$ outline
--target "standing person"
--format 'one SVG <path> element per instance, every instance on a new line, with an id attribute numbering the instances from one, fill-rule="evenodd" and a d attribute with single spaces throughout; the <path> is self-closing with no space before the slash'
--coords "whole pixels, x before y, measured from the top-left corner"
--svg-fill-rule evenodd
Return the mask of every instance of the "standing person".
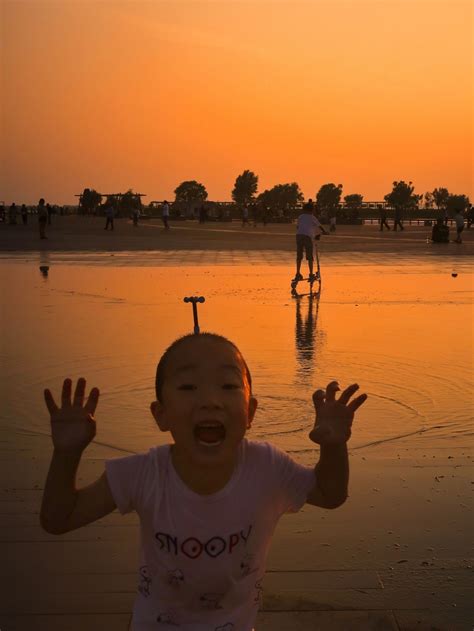
<path id="1" fill-rule="evenodd" d="M 296 273 L 293 281 L 297 281 L 302 280 L 303 276 L 300 272 L 303 255 L 305 251 L 309 272 L 309 278 L 316 281 L 316 277 L 313 272 L 314 254 L 314 243 L 315 237 L 321 234 L 329 234 L 323 227 L 317 218 L 313 214 L 313 204 L 304 204 L 303 211 L 297 218 L 296 247 Z"/>
<path id="2" fill-rule="evenodd" d="M 444 225 L 448 226 L 449 215 L 447 207 L 446 206 L 443 210 L 443 217 Z"/>
<path id="3" fill-rule="evenodd" d="M 22 204 L 21 210 L 21 214 L 23 225 L 27 225 L 28 221 L 28 212 L 27 208 L 25 204 Z"/>
<path id="4" fill-rule="evenodd" d="M 249 210 L 247 204 L 244 204 L 242 210 L 242 228 L 243 228 L 247 225 L 249 225 Z"/>
<path id="5" fill-rule="evenodd" d="M 12 225 L 16 225 L 17 223 L 17 210 L 16 203 L 14 202 L 10 205 L 8 216 L 9 214 L 9 224 Z"/>
<path id="6" fill-rule="evenodd" d="M 258 208 L 256 203 L 252 203 L 250 206 L 252 219 L 253 221 L 253 227 L 257 227 L 258 221 Z"/>
<path id="7" fill-rule="evenodd" d="M 402 224 L 402 211 L 401 207 L 397 206 L 395 209 L 395 214 L 393 230 L 397 232 L 397 226 L 399 226 L 401 231 L 405 230 Z"/>
<path id="8" fill-rule="evenodd" d="M 269 214 L 269 210 L 266 204 L 262 203 L 262 215 L 263 225 L 266 226 L 268 222 Z"/>
<path id="9" fill-rule="evenodd" d="M 383 231 L 384 225 L 389 232 L 390 228 L 387 222 L 387 214 L 386 209 L 383 205 L 379 208 L 380 222 L 380 231 Z"/>
<path id="10" fill-rule="evenodd" d="M 48 214 L 44 198 L 40 198 L 37 209 L 40 239 L 47 239 L 45 232 L 48 218 Z"/>
<path id="11" fill-rule="evenodd" d="M 112 232 L 114 229 L 114 217 L 115 213 L 112 204 L 109 204 L 105 207 L 104 214 L 105 212 L 106 222 L 104 229 L 104 230 L 108 230 L 109 226 L 110 226 Z"/>
<path id="12" fill-rule="evenodd" d="M 349 465 L 347 445 L 356 411 L 367 399 L 366 393 L 352 398 L 360 387 L 353 383 L 336 399 L 339 384 L 335 380 L 312 394 L 316 419 L 309 435 L 308 448 L 319 446 L 319 462 L 305 467 L 268 442 L 253 441 L 246 438 L 257 408 L 250 372 L 241 352 L 231 341 L 213 333 L 187 334 L 171 344 L 158 363 L 155 382 L 156 399 L 149 407 L 159 430 L 172 433 L 172 443 L 153 447 L 146 453 L 107 460 L 101 478 L 83 489 L 76 486 L 76 475 L 83 453 L 96 434 L 95 414 L 100 392 L 94 387 L 86 400 L 86 379 L 79 378 L 73 396 L 71 379 L 64 380 L 59 408 L 49 389 L 43 393 L 51 421 L 51 435 L 54 449 L 44 489 L 40 518 L 41 525 L 48 533 L 60 535 L 94 522 L 117 509 L 122 515 L 136 510 L 140 520 L 140 564 L 131 627 L 134 631 L 164 628 L 185 631 L 249 631 L 254 628 L 260 600 L 268 550 L 275 527 L 284 513 L 297 513 L 305 504 L 326 509 L 337 509 L 348 497 Z"/>
<path id="13" fill-rule="evenodd" d="M 455 210 L 455 214 L 454 218 L 456 226 L 456 231 L 457 235 L 455 241 L 455 242 L 460 244 L 462 243 L 462 239 L 461 235 L 464 229 L 464 223 L 465 221 L 463 209 L 459 208 Z"/>
<path id="14" fill-rule="evenodd" d="M 139 208 L 136 207 L 132 209 L 132 219 L 134 227 L 138 227 L 138 223 L 140 215 L 140 211 Z"/>
<path id="15" fill-rule="evenodd" d="M 331 214 L 329 222 L 330 224 L 330 229 L 329 227 L 330 232 L 335 232 L 336 230 L 336 215 L 334 211 L 333 214 Z"/>
<path id="16" fill-rule="evenodd" d="M 474 221 L 474 206 L 472 205 L 470 205 L 470 207 L 467 212 L 467 229 L 470 229 L 472 224 Z"/>
<path id="17" fill-rule="evenodd" d="M 168 202 L 165 199 L 162 205 L 162 219 L 164 226 L 165 230 L 169 230 L 169 219 L 170 211 Z"/>

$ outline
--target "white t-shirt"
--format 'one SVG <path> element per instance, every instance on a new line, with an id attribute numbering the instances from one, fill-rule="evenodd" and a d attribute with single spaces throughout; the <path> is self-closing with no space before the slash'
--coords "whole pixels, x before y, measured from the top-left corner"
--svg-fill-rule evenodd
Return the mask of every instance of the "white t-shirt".
<path id="1" fill-rule="evenodd" d="M 192 491 L 184 484 L 174 469 L 169 445 L 152 448 L 149 453 L 106 461 L 107 479 L 119 511 L 125 513 L 135 510 L 139 514 L 141 526 L 141 553 L 138 592 L 134 605 L 132 631 L 166 630 L 197 631 L 252 631 L 262 594 L 262 582 L 271 536 L 280 516 L 286 512 L 296 512 L 302 507 L 315 482 L 314 469 L 295 463 L 288 455 L 269 444 L 244 440 L 239 447 L 238 464 L 228 484 L 216 494 L 202 496 Z"/>
<path id="2" fill-rule="evenodd" d="M 169 205 L 165 203 L 162 207 L 162 216 L 169 216 Z"/>
<path id="3" fill-rule="evenodd" d="M 303 213 L 298 216 L 297 221 L 297 234 L 306 235 L 313 239 L 318 234 L 321 232 L 321 225 L 318 219 L 313 215 L 309 213 Z"/>

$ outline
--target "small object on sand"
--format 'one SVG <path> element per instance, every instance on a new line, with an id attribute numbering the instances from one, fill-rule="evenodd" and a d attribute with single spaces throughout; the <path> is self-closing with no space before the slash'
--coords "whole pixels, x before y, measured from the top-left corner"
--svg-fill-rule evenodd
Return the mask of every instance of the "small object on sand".
<path id="1" fill-rule="evenodd" d="M 200 330 L 198 322 L 197 303 L 204 303 L 206 299 L 202 296 L 191 296 L 189 297 L 184 297 L 183 302 L 187 303 L 191 302 L 193 310 L 194 328 L 194 334 L 199 334 Z"/>
<path id="2" fill-rule="evenodd" d="M 454 272 L 450 275 L 454 278 L 455 278 L 459 275 L 458 274 Z"/>
<path id="3" fill-rule="evenodd" d="M 39 266 L 40 271 L 44 277 L 47 277 L 48 275 L 49 270 L 49 266 L 44 265 L 40 265 L 42 266 Z"/>

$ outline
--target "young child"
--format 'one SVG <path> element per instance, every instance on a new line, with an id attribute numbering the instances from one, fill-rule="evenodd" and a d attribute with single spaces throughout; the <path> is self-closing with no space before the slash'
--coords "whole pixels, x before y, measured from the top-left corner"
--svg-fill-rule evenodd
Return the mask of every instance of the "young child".
<path id="1" fill-rule="evenodd" d="M 321 233 L 326 235 L 329 234 L 323 227 L 313 213 L 313 205 L 311 199 L 303 208 L 303 212 L 298 216 L 297 221 L 296 246 L 297 251 L 296 256 L 296 273 L 293 281 L 298 281 L 304 279 L 300 271 L 303 257 L 303 252 L 305 252 L 309 271 L 309 277 L 315 281 L 316 277 L 313 272 L 313 266 L 314 258 L 313 247 L 314 239 L 319 237 Z"/>
<path id="2" fill-rule="evenodd" d="M 312 395 L 317 417 L 309 438 L 320 445 L 320 458 L 314 469 L 297 464 L 285 453 L 265 442 L 253 442 L 245 438 L 258 406 L 252 393 L 251 376 L 243 356 L 234 344 L 222 336 L 210 333 L 187 335 L 175 341 L 166 351 L 158 364 L 156 376 L 156 399 L 151 405 L 151 412 L 160 430 L 172 434 L 174 444 L 150 448 L 148 453 L 107 461 L 104 473 L 94 484 L 81 489 L 75 489 L 75 478 L 82 453 L 97 433 L 94 414 L 99 398 L 99 390 L 93 387 L 84 405 L 86 381 L 80 377 L 71 402 L 71 379 L 64 380 L 60 408 L 56 404 L 50 391 L 45 389 L 45 401 L 50 414 L 54 451 L 45 487 L 41 512 L 41 524 L 48 533 L 61 534 L 100 519 L 117 508 L 122 513 L 137 511 L 141 524 L 141 560 L 131 630 L 176 629 L 187 631 L 252 631 L 257 613 L 270 539 L 279 518 L 286 512 L 296 512 L 306 503 L 326 508 L 336 508 L 346 500 L 349 473 L 346 443 L 350 436 L 354 413 L 367 398 L 365 394 L 350 400 L 358 388 L 356 384 L 349 386 L 336 400 L 337 382 L 331 382 L 324 391 L 319 389 Z"/>

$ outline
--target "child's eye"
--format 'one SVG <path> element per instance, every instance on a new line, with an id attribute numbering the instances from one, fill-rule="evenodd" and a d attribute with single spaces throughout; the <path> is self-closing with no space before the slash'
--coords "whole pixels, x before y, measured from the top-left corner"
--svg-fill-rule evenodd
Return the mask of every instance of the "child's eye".
<path id="1" fill-rule="evenodd" d="M 240 385 L 231 383 L 227 383 L 222 385 L 223 389 L 236 389 L 240 388 Z"/>
<path id="2" fill-rule="evenodd" d="M 197 387 L 193 384 L 182 384 L 178 386 L 178 390 L 193 390 Z"/>

